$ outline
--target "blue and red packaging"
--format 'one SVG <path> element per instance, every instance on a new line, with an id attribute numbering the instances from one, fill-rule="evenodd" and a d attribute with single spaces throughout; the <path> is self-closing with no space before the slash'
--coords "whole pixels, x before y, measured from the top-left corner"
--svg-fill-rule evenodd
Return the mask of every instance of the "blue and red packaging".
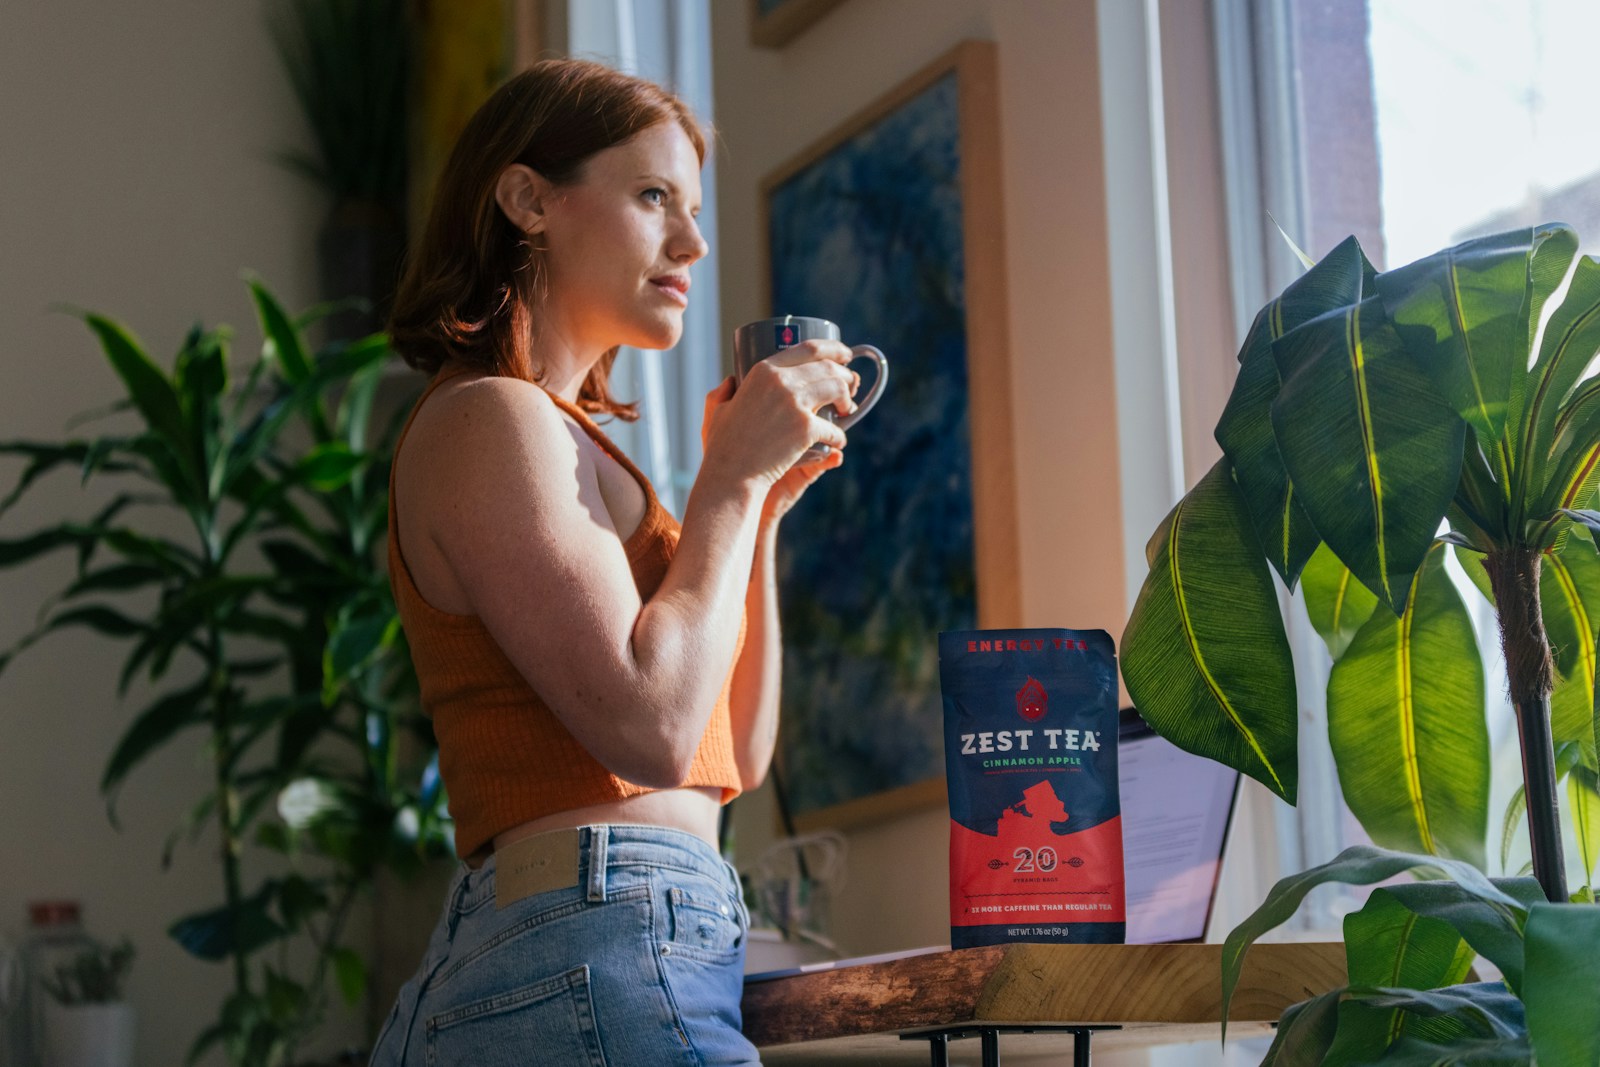
<path id="1" fill-rule="evenodd" d="M 1104 630 L 1008 629 L 940 633 L 939 653 L 949 805 L 951 942 L 954 949 L 1011 942 L 1120 943 L 1125 940 L 1125 891 L 1117 760 L 1117 666 L 1113 641 Z"/>

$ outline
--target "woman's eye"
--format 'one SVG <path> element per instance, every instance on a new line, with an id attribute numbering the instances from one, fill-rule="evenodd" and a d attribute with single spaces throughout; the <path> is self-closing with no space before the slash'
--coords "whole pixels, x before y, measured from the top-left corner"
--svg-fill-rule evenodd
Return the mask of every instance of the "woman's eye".
<path id="1" fill-rule="evenodd" d="M 650 202 L 659 206 L 665 203 L 667 198 L 666 190 L 659 188 L 651 188 L 644 191 L 641 195 Z"/>

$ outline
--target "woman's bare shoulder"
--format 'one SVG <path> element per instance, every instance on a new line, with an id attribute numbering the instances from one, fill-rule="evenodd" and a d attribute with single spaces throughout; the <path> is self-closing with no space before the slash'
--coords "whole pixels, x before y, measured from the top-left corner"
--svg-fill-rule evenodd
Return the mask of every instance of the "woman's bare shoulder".
<path id="1" fill-rule="evenodd" d="M 568 462 L 576 456 L 583 462 L 579 428 L 573 425 L 540 386 L 518 379 L 493 376 L 476 376 L 444 382 L 419 410 L 406 439 L 406 461 L 435 474 L 449 474 L 462 466 L 503 468 L 506 463 L 518 467 L 550 461 Z"/>

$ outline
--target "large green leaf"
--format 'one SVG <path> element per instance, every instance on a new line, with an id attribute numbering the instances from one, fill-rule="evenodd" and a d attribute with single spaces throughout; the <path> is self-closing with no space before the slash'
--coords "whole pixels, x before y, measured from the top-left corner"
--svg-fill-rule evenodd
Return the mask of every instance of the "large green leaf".
<path id="1" fill-rule="evenodd" d="M 1273 345 L 1283 385 L 1272 409 L 1272 420 L 1281 455 L 1304 508 L 1324 541 L 1395 614 L 1403 610 L 1412 581 L 1457 490 L 1467 426 L 1440 398 L 1383 315 L 1378 297 L 1360 304 L 1321 316 L 1288 332 Z"/>
<path id="2" fill-rule="evenodd" d="M 1367 1004 L 1379 1007 L 1393 1007 L 1425 1018 L 1457 1018 L 1483 1037 L 1514 1038 L 1523 1030 L 1523 1004 L 1499 982 L 1482 982 L 1431 990 L 1402 988 L 1352 989 L 1352 993 L 1360 993 Z"/>
<path id="3" fill-rule="evenodd" d="M 1532 542 L 1541 548 L 1552 531 L 1558 535 L 1556 545 L 1563 544 L 1569 527 L 1562 519 L 1562 511 L 1589 509 L 1594 500 L 1596 486 L 1600 479 L 1600 379 L 1591 378 L 1580 385 L 1558 413 L 1545 488 L 1538 501 L 1530 506 L 1530 515 L 1544 523 L 1540 534 Z"/>
<path id="4" fill-rule="evenodd" d="M 205 723 L 207 718 L 209 682 L 203 681 L 159 698 L 137 716 L 119 741 L 104 771 L 100 786 L 102 794 L 106 796 L 111 819 L 115 824 L 115 795 L 123 780 L 131 769 L 183 729 Z"/>
<path id="5" fill-rule="evenodd" d="M 1273 1041 L 1259 1067 L 1298 1067 L 1305 1064 L 1321 1064 L 1325 1055 L 1334 1041 L 1340 1018 L 1339 1007 L 1348 990 L 1339 988 L 1290 1006 L 1282 1015 Z"/>
<path id="6" fill-rule="evenodd" d="M 1404 1036 L 1379 1060 L 1375 1061 L 1374 1067 L 1491 1067 L 1528 1067 L 1531 1061 L 1531 1052 L 1525 1033 L 1506 1037 L 1458 1037 L 1445 1042 L 1437 1042 Z"/>
<path id="7" fill-rule="evenodd" d="M 1414 912 L 1381 887 L 1374 890 L 1361 910 L 1346 916 L 1344 926 L 1348 978 L 1351 985 L 1433 989 L 1463 981 L 1474 955 L 1450 924 Z M 1371 1063 L 1400 1036 L 1406 1019 L 1398 1008 L 1377 1009 L 1352 1003 L 1351 1010 L 1341 1012 L 1337 1036 L 1328 1056 L 1332 1063 Z"/>
<path id="8" fill-rule="evenodd" d="M 1166 738 L 1181 747 L 1244 771 L 1293 804 L 1296 793 L 1298 714 L 1291 657 L 1269 571 L 1265 569 L 1242 495 L 1231 479 L 1226 459 L 1220 460 L 1167 517 L 1150 542 L 1151 567 L 1123 635 L 1123 670 L 1129 693 L 1146 720 Z"/>
<path id="9" fill-rule="evenodd" d="M 334 442 L 314 447 L 296 466 L 292 475 L 293 480 L 309 486 L 319 493 L 328 493 L 344 487 L 367 459 L 364 455 L 354 452 L 344 442 Z"/>
<path id="10" fill-rule="evenodd" d="M 1578 845 L 1578 857 L 1582 864 L 1584 884 L 1592 885 L 1597 862 L 1600 858 L 1600 783 L 1595 772 L 1580 765 L 1570 772 L 1567 781 L 1569 801 L 1575 838 Z M 1595 947 L 1600 952 L 1600 944 Z"/>
<path id="11" fill-rule="evenodd" d="M 1280 456 L 1270 420 L 1271 406 L 1279 391 L 1280 380 L 1271 345 L 1287 331 L 1334 308 L 1358 302 L 1371 269 L 1354 237 L 1345 240 L 1259 312 L 1239 354 L 1240 369 L 1230 397 L 1214 435 L 1229 459 L 1248 506 L 1259 539 L 1270 562 L 1292 591 L 1302 567 L 1320 540 L 1298 501 Z"/>
<path id="12" fill-rule="evenodd" d="M 1528 303 L 1525 292 L 1536 232 L 1530 228 L 1471 240 L 1379 276 L 1376 283 L 1386 313 L 1442 397 L 1478 432 L 1500 485 L 1509 486 L 1512 460 L 1502 438 L 1515 381 L 1524 375 L 1528 360 Z"/>
<path id="13" fill-rule="evenodd" d="M 1551 697 L 1552 733 L 1555 742 L 1578 742 L 1593 746 L 1594 693 L 1597 679 L 1596 637 L 1600 629 L 1600 558 L 1588 542 L 1572 541 L 1561 551 L 1543 554 L 1540 576 L 1540 603 L 1548 638 L 1559 674 Z"/>
<path id="14" fill-rule="evenodd" d="M 191 446 L 199 470 L 204 473 L 203 483 L 208 501 L 221 497 L 225 471 L 226 441 L 224 437 L 225 403 L 228 386 L 227 351 L 228 331 L 224 330 L 204 332 L 197 325 L 180 353 L 174 371 L 174 385 L 180 398 L 190 430 Z"/>
<path id="15" fill-rule="evenodd" d="M 1524 966 L 1523 946 L 1521 931 L 1527 907 L 1545 898 L 1535 879 L 1521 877 L 1493 879 L 1490 884 L 1517 903 L 1509 909 L 1499 901 L 1489 900 L 1451 881 L 1435 880 L 1399 884 L 1376 890 L 1417 915 L 1442 922 L 1450 927 L 1476 952 L 1492 962 L 1501 971 L 1512 990 L 1520 988 Z"/>
<path id="16" fill-rule="evenodd" d="M 1579 239 L 1575 231 L 1561 223 L 1547 223 L 1536 227 L 1534 247 L 1528 262 L 1528 276 L 1525 290 L 1528 307 L 1526 318 L 1528 334 L 1524 351 L 1531 356 L 1539 352 L 1546 305 L 1560 290 L 1578 255 Z M 1515 449 L 1522 440 L 1522 427 L 1526 424 L 1529 401 L 1529 378 L 1515 379 L 1508 413 L 1506 439 Z M 1524 366 L 1531 366 L 1531 359 Z"/>
<path id="17" fill-rule="evenodd" d="M 1453 856 L 1483 866 L 1487 824 L 1490 756 L 1484 705 L 1484 680 L 1471 620 L 1444 566 L 1445 546 L 1438 543 L 1417 572 L 1413 590 L 1400 617 L 1375 611 L 1333 668 L 1328 687 L 1329 734 L 1346 802 L 1375 842 L 1386 847 Z"/>
<path id="18" fill-rule="evenodd" d="M 1600 933 L 1600 906 L 1540 903 L 1531 908 L 1526 927 L 1527 969 L 1523 992 L 1529 1036 L 1540 1065 L 1592 1065 L 1600 1063 Z"/>
<path id="19" fill-rule="evenodd" d="M 1228 934 L 1222 953 L 1222 1017 L 1225 1028 L 1230 1000 L 1239 978 L 1246 952 L 1257 939 L 1292 916 L 1305 896 L 1319 885 L 1335 883 L 1368 885 L 1417 869 L 1439 870 L 1459 883 L 1462 890 L 1511 912 L 1523 911 L 1523 905 L 1470 864 L 1446 858 L 1396 852 L 1373 846 L 1360 845 L 1348 848 L 1326 863 L 1287 877 L 1276 883 L 1261 906 Z"/>
<path id="20" fill-rule="evenodd" d="M 1586 255 L 1577 260 L 1566 294 L 1550 318 L 1541 339 L 1537 359 L 1528 377 L 1527 408 L 1514 428 L 1519 433 L 1519 451 L 1526 465 L 1517 480 L 1522 491 L 1515 501 L 1535 510 L 1545 497 L 1547 477 L 1555 466 L 1549 458 L 1557 437 L 1556 428 L 1562 406 L 1600 347 L 1600 261 Z"/>
<path id="21" fill-rule="evenodd" d="M 303 382 L 311 374 L 311 364 L 301 332 L 277 300 L 259 279 L 250 278 L 247 283 L 257 310 L 258 317 L 264 336 L 264 348 L 271 358 L 275 359 L 285 378 L 292 383 Z"/>
<path id="22" fill-rule="evenodd" d="M 1331 656 L 1336 661 L 1342 656 L 1357 632 L 1372 615 L 1377 603 L 1376 597 L 1361 583 L 1324 543 L 1313 554 L 1302 572 L 1302 588 L 1310 622 L 1327 644 Z"/>
<path id="23" fill-rule="evenodd" d="M 173 384 L 148 356 L 129 332 L 119 324 L 99 315 L 87 314 L 84 319 L 99 340 L 106 358 L 123 382 L 136 408 L 169 452 L 187 486 L 192 489 L 198 483 L 190 449 L 190 436 L 180 400 Z"/>

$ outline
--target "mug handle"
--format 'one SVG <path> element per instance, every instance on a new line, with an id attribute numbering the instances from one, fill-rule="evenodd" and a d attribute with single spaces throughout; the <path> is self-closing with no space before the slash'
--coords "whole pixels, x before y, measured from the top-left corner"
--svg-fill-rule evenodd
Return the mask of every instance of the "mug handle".
<path id="1" fill-rule="evenodd" d="M 857 410 L 846 416 L 836 417 L 834 421 L 841 429 L 846 429 L 853 425 L 875 405 L 881 396 L 887 381 L 889 371 L 887 357 L 874 345 L 862 344 L 851 347 L 854 359 L 869 358 L 877 364 L 877 377 L 866 397 L 858 402 Z"/>

